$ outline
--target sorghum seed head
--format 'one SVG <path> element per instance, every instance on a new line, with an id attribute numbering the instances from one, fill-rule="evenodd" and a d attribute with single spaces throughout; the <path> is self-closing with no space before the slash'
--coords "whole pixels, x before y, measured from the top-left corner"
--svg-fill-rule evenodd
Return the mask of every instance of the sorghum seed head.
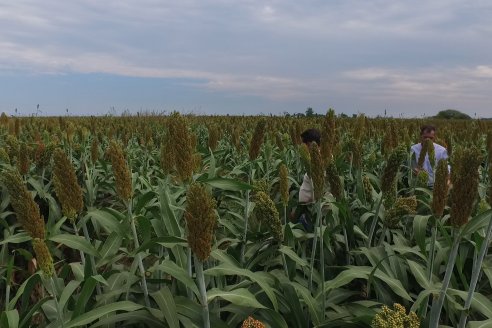
<path id="1" fill-rule="evenodd" d="M 451 180 L 453 187 L 450 194 L 451 214 L 450 223 L 455 227 L 460 227 L 468 222 L 468 219 L 472 212 L 473 205 L 478 196 L 479 173 L 478 169 L 482 162 L 482 157 L 481 153 L 476 147 L 465 149 L 461 148 L 455 151 L 452 163 Z"/>
<path id="2" fill-rule="evenodd" d="M 267 225 L 273 236 L 276 241 L 281 242 L 283 239 L 283 234 L 282 225 L 280 220 L 278 211 L 274 203 L 271 199 L 268 194 L 262 191 L 256 192 L 253 198 L 255 205 L 253 212 L 254 217 L 259 221 Z"/>
<path id="3" fill-rule="evenodd" d="M 406 309 L 401 305 L 396 302 L 393 306 L 393 310 L 385 305 L 382 306 L 381 311 L 374 318 L 371 324 L 372 328 L 420 328 L 420 320 L 415 312 L 410 312 L 407 316 Z"/>
<path id="4" fill-rule="evenodd" d="M 83 210 L 83 197 L 82 190 L 78 182 L 74 167 L 65 152 L 59 148 L 56 148 L 53 154 L 53 182 L 56 195 L 62 206 L 63 214 L 68 218 L 74 220 L 78 214 Z"/>
<path id="5" fill-rule="evenodd" d="M 437 165 L 433 190 L 432 207 L 433 214 L 437 217 L 442 217 L 447 200 L 448 194 L 448 175 L 449 177 L 447 160 L 440 160 Z"/>
<path id="6" fill-rule="evenodd" d="M 363 178 L 364 192 L 366 200 L 368 203 L 372 203 L 373 200 L 372 193 L 373 188 L 369 177 L 368 176 L 364 176 Z"/>
<path id="7" fill-rule="evenodd" d="M 110 157 L 112 165 L 115 178 L 116 190 L 117 194 L 122 200 L 126 202 L 130 200 L 132 195 L 131 173 L 128 166 L 122 149 L 120 145 L 113 140 L 112 140 L 109 147 L 108 153 Z"/>
<path id="8" fill-rule="evenodd" d="M 189 188 L 187 194 L 187 204 L 184 216 L 186 221 L 188 232 L 187 238 L 189 246 L 201 262 L 205 261 L 210 255 L 216 221 L 216 217 L 215 213 L 216 203 L 215 199 L 208 193 L 205 187 L 197 183 L 193 183 Z"/>
<path id="9" fill-rule="evenodd" d="M 403 147 L 399 147 L 393 150 L 388 159 L 381 178 L 381 188 L 385 202 L 385 207 L 389 208 L 392 206 L 392 202 L 395 198 L 396 186 L 396 177 L 400 166 L 406 156 L 406 151 Z"/>
<path id="10" fill-rule="evenodd" d="M 266 327 L 261 321 L 257 320 L 250 316 L 245 320 L 243 322 L 241 328 L 266 328 Z"/>
<path id="11" fill-rule="evenodd" d="M 386 212 L 385 218 L 384 222 L 386 226 L 393 229 L 398 227 L 400 220 L 404 215 L 415 214 L 417 206 L 417 200 L 415 195 L 410 197 L 398 197 L 395 202 L 393 207 Z"/>
<path id="12" fill-rule="evenodd" d="M 17 170 L 7 170 L 3 172 L 1 179 L 10 196 L 11 204 L 16 214 L 17 219 L 24 229 L 33 238 L 45 239 L 45 225 L 40 213 L 39 207 L 34 201 L 31 194 L 28 190 L 23 182 L 21 177 Z"/>
<path id="13" fill-rule="evenodd" d="M 33 247 L 37 261 L 39 265 L 45 276 L 49 277 L 53 276 L 55 271 L 52 257 L 50 252 L 44 240 L 37 238 L 33 238 L 32 243 L 33 243 Z"/>
<path id="14" fill-rule="evenodd" d="M 289 192 L 288 173 L 288 169 L 286 165 L 285 164 L 281 164 L 279 170 L 279 177 L 280 193 L 282 202 L 284 206 L 288 206 L 289 196 Z"/>
<path id="15" fill-rule="evenodd" d="M 316 142 L 311 142 L 310 146 L 311 168 L 311 177 L 313 182 L 314 194 L 314 200 L 316 201 L 322 198 L 324 190 L 324 167 L 323 162 L 321 156 L 320 150 Z"/>
<path id="16" fill-rule="evenodd" d="M 254 131 L 251 141 L 249 151 L 249 156 L 250 160 L 255 160 L 258 156 L 260 152 L 261 147 L 263 143 L 264 135 L 265 133 L 266 121 L 262 119 L 257 124 Z"/>
<path id="17" fill-rule="evenodd" d="M 94 165 L 99 159 L 99 153 L 100 155 L 99 148 L 99 142 L 97 137 L 93 137 L 92 139 L 91 146 L 91 160 Z"/>
<path id="18" fill-rule="evenodd" d="M 17 165 L 18 165 L 19 173 L 22 175 L 26 175 L 29 171 L 30 164 L 29 157 L 29 152 L 27 144 L 23 141 L 20 145 L 19 158 Z"/>
<path id="19" fill-rule="evenodd" d="M 305 170 L 309 177 L 310 175 L 311 177 L 311 158 L 308 146 L 306 144 L 302 143 L 299 147 L 299 153 L 301 162 L 303 165 Z"/>
<path id="20" fill-rule="evenodd" d="M 326 177 L 330 187 L 330 190 L 333 195 L 337 201 L 340 201 L 344 196 L 344 192 L 341 179 L 338 172 L 335 161 L 331 159 L 328 164 L 326 171 Z"/>

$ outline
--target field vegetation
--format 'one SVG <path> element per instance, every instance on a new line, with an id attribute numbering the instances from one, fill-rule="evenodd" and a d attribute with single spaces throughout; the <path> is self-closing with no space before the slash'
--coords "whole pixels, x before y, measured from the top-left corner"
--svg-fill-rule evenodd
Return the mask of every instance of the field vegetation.
<path id="1" fill-rule="evenodd" d="M 0 327 L 259 327 L 288 328 L 331 327 L 492 327 L 492 255 L 488 255 L 492 230 L 492 121 L 473 120 L 406 120 L 387 118 L 340 118 L 331 110 L 322 117 L 200 117 L 175 113 L 167 116 L 21 118 L 0 116 Z M 432 151 L 427 151 L 436 172 L 434 189 L 428 189 L 426 176 L 415 176 L 410 167 L 410 146 L 418 142 L 421 124 L 433 124 L 438 128 L 436 142 L 446 147 L 451 160 L 434 163 Z M 299 188 L 306 171 L 314 183 L 314 202 L 308 206 L 310 224 L 302 225 L 297 218 Z M 321 145 L 302 145 L 300 135 L 306 128 L 318 128 L 322 134 Z"/>

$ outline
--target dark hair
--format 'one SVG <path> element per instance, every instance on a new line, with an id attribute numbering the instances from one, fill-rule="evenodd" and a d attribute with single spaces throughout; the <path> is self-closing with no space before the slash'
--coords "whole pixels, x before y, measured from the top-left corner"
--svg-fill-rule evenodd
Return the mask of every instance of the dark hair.
<path id="1" fill-rule="evenodd" d="M 305 143 L 309 143 L 315 141 L 319 146 L 321 136 L 319 130 L 313 128 L 311 129 L 306 130 L 301 134 L 302 142 Z"/>
<path id="2" fill-rule="evenodd" d="M 433 131 L 434 131 L 435 133 L 436 129 L 433 125 L 426 125 L 422 126 L 420 131 L 420 135 L 423 135 L 425 133 L 429 133 Z"/>

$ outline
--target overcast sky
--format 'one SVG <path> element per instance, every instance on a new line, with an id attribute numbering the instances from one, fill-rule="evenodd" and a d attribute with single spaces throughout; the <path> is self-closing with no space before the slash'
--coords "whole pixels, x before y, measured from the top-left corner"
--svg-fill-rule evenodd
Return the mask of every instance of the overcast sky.
<path id="1" fill-rule="evenodd" d="M 179 111 L 203 114 L 243 114 L 302 112 L 309 107 L 322 114 L 331 107 L 338 113 L 365 113 L 370 116 L 387 114 L 396 117 L 416 117 L 434 115 L 441 109 L 454 108 L 478 117 L 492 117 L 492 2 L 484 0 L 416 0 L 408 1 L 372 0 L 280 1 L 172 0 L 138 0 L 38 1 L 0 0 L 0 110 L 12 114 L 31 115 L 38 109 L 43 115 L 78 114 L 118 114 L 127 109 L 131 111 Z"/>

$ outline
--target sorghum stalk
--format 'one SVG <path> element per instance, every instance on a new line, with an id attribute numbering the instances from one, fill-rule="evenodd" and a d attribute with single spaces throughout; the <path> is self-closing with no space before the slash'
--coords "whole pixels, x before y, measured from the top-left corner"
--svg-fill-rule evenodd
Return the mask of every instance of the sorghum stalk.
<path id="1" fill-rule="evenodd" d="M 439 321 L 440 315 L 456 260 L 456 256 L 458 251 L 460 238 L 458 231 L 461 226 L 467 223 L 472 210 L 473 204 L 477 196 L 478 192 L 479 174 L 478 169 L 482 161 L 481 152 L 475 148 L 468 149 L 458 149 L 455 153 L 453 163 L 453 170 L 451 176 L 451 180 L 453 184 L 453 188 L 451 192 L 451 215 L 450 222 L 454 229 L 454 239 L 452 249 L 450 253 L 441 291 L 438 300 L 432 304 L 430 319 L 430 328 L 437 328 Z"/>
<path id="2" fill-rule="evenodd" d="M 442 217 L 447 199 L 448 191 L 448 169 L 447 160 L 440 160 L 438 163 L 435 176 L 435 181 L 433 191 L 432 209 L 434 216 L 434 223 L 432 229 L 432 234 L 430 248 L 428 258 L 428 278 L 430 282 L 431 280 L 433 271 L 435 255 L 435 246 L 437 238 L 437 225 Z"/>
<path id="3" fill-rule="evenodd" d="M 286 165 L 282 163 L 279 169 L 279 181 L 281 198 L 283 206 L 284 211 L 283 214 L 283 224 L 286 224 L 286 217 L 287 207 L 289 199 L 289 195 L 288 176 L 288 170 Z"/>
<path id="4" fill-rule="evenodd" d="M 60 321 L 61 327 L 64 328 L 63 311 L 63 309 L 61 308 L 59 303 L 58 300 L 57 292 L 55 284 L 53 277 L 49 277 L 49 279 L 53 293 L 53 295 L 52 296 L 55 303 L 55 306 L 57 310 L 58 318 Z"/>
<path id="5" fill-rule="evenodd" d="M 196 254 L 194 256 L 196 273 L 200 294 L 200 303 L 202 308 L 202 312 L 203 326 L 206 328 L 210 328 L 210 316 L 208 306 L 207 296 L 203 270 L 203 263 L 199 259 Z"/>
<path id="6" fill-rule="evenodd" d="M 213 236 L 216 223 L 216 218 L 215 214 L 216 202 L 202 185 L 195 183 L 189 187 L 187 194 L 187 205 L 184 215 L 188 232 L 187 236 L 188 244 L 194 254 L 196 273 L 200 291 L 203 321 L 205 327 L 210 327 L 209 312 L 206 291 L 206 287 L 203 272 L 203 262 L 207 260 L 211 252 L 211 245 L 213 240 Z"/>
<path id="7" fill-rule="evenodd" d="M 250 191 L 249 189 L 245 191 L 246 195 L 244 213 L 244 219 L 243 238 L 243 242 L 241 247 L 240 262 L 241 266 L 243 266 L 245 261 L 245 252 L 247 241 L 248 221 L 249 215 L 248 211 L 250 202 Z M 253 168 L 251 163 L 249 163 L 248 183 L 251 183 L 253 172 Z"/>
<path id="8" fill-rule="evenodd" d="M 467 297 L 465 303 L 464 308 L 461 314 L 459 325 L 459 328 L 463 328 L 465 327 L 468 315 L 471 305 L 476 287 L 480 274 L 483 261 L 487 253 L 489 245 L 492 235 L 492 215 L 489 214 L 490 218 L 486 234 L 481 246 L 479 254 L 473 266 L 471 279 Z"/>
<path id="9" fill-rule="evenodd" d="M 113 140 L 110 145 L 109 153 L 111 160 L 115 177 L 116 190 L 119 197 L 127 207 L 127 215 L 132 231 L 135 249 L 140 248 L 138 237 L 132 212 L 132 193 L 131 172 L 125 159 L 123 151 L 120 146 Z M 146 282 L 145 271 L 140 253 L 138 253 L 135 260 L 138 264 L 141 276 L 141 281 L 146 305 L 150 306 L 147 286 Z"/>
<path id="10" fill-rule="evenodd" d="M 382 193 L 379 201 L 376 206 L 374 218 L 371 225 L 369 232 L 368 238 L 367 240 L 366 247 L 371 247 L 371 245 L 375 230 L 377 224 L 379 220 L 379 214 L 381 206 L 383 202 L 383 196 Z"/>
<path id="11" fill-rule="evenodd" d="M 449 257 L 441 290 L 439 296 L 438 300 L 433 302 L 430 315 L 429 328 L 437 328 L 439 324 L 440 315 L 442 307 L 444 303 L 445 297 L 451 278 L 458 251 L 459 245 L 459 240 L 460 240 L 458 231 L 455 227 L 454 232 L 454 236 L 453 243 L 451 247 L 451 251 Z"/>
<path id="12" fill-rule="evenodd" d="M 150 303 L 148 294 L 148 290 L 146 282 L 145 270 L 143 264 L 142 258 L 140 253 L 136 253 L 136 260 L 138 264 L 141 276 L 142 276 L 141 281 L 144 294 L 145 302 L 147 307 L 150 307 Z M 135 225 L 135 223 L 133 218 L 131 202 L 130 200 L 127 205 L 128 211 L 128 216 L 130 221 L 133 237 L 135 250 L 136 250 L 140 247 L 139 243 L 138 236 Z"/>

